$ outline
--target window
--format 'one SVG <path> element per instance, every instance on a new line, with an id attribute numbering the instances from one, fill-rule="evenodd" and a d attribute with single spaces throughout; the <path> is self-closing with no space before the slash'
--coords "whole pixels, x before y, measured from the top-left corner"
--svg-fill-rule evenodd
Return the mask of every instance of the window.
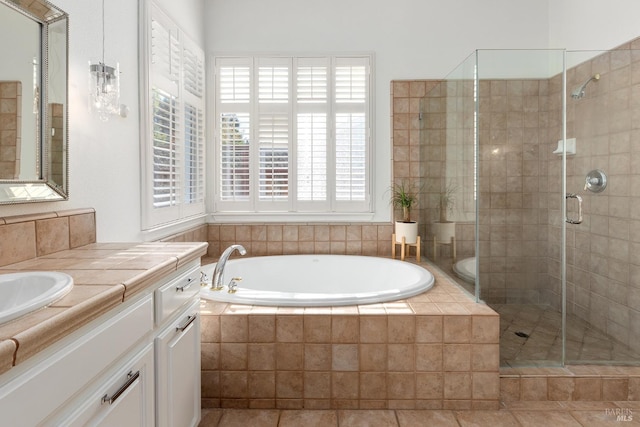
<path id="1" fill-rule="evenodd" d="M 181 220 L 197 214 L 204 214 L 205 181 L 204 122 L 205 118 L 204 53 L 153 3 L 151 9 L 148 40 L 149 70 L 148 93 L 149 104 L 146 131 L 144 180 L 146 197 L 143 210 L 143 228 L 148 229 L 160 225 Z"/>
<path id="2" fill-rule="evenodd" d="M 215 211 L 220 212 L 370 212 L 369 162 L 371 117 L 370 86 L 370 56 L 334 57 L 215 57 L 215 114 L 213 122 L 215 129 Z"/>

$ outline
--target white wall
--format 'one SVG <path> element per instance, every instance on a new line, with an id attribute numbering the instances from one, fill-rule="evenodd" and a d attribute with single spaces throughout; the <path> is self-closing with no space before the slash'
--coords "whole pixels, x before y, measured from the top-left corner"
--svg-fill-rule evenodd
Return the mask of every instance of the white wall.
<path id="1" fill-rule="evenodd" d="M 205 17 L 206 21 L 207 50 L 211 52 L 341 52 L 366 51 L 375 53 L 376 101 L 375 133 L 376 211 L 374 221 L 389 221 L 391 216 L 386 190 L 390 183 L 390 81 L 397 79 L 441 79 L 477 48 L 543 48 L 547 46 L 547 1 L 477 0 L 436 1 L 414 0 L 372 1 L 368 0 L 335 0 L 313 1 L 285 0 L 208 0 Z"/>
<path id="2" fill-rule="evenodd" d="M 105 124 L 88 112 L 88 61 L 101 59 L 101 0 L 52 0 L 55 4 L 70 15 L 69 44 L 69 103 L 70 125 L 69 134 L 70 198 L 68 202 L 22 204 L 0 207 L 0 216 L 4 216 L 78 208 L 94 207 L 97 212 L 97 241 L 135 241 L 144 239 L 140 232 L 140 166 L 138 95 L 138 2 L 131 0 L 105 0 L 105 59 L 108 64 L 119 62 L 121 74 L 121 102 L 131 108 L 128 118 L 114 117 Z M 168 5 L 167 9 L 180 9 L 179 18 L 192 37 L 200 42 L 204 39 L 203 0 L 161 1 Z"/>
<path id="3" fill-rule="evenodd" d="M 390 213 L 384 192 L 390 180 L 390 81 L 396 79 L 422 79 L 443 78 L 476 48 L 534 48 L 555 47 L 607 49 L 638 36 L 637 17 L 640 13 L 640 3 L 635 0 L 616 0 L 588 6 L 582 0 L 441 0 L 437 1 L 417 0 L 334 0 L 316 1 L 280 0 L 162 0 L 164 9 L 181 21 L 183 27 L 195 40 L 206 40 L 209 51 L 228 52 L 315 52 L 371 51 L 376 53 L 376 122 L 377 220 L 390 220 Z M 125 241 L 140 240 L 140 204 L 137 45 L 137 0 L 106 0 L 106 60 L 120 62 L 122 102 L 131 108 L 127 119 L 115 118 L 105 124 L 87 113 L 88 62 L 101 56 L 101 37 L 100 0 L 53 0 L 57 5 L 70 14 L 70 202 L 0 206 L 0 216 L 86 207 L 97 208 L 98 241 Z"/>
<path id="4" fill-rule="evenodd" d="M 549 31 L 550 47 L 558 47 L 570 50 L 606 50 L 614 48 L 640 35 L 639 19 L 640 15 L 640 2 L 636 0 L 620 0 L 598 1 L 572 0 L 549 1 Z"/>

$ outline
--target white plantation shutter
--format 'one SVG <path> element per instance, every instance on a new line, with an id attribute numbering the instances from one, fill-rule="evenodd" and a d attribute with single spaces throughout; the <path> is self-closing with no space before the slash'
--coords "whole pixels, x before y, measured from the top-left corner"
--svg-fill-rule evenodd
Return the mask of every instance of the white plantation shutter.
<path id="1" fill-rule="evenodd" d="M 217 190 L 215 195 L 217 211 L 236 211 L 365 212 L 370 210 L 369 184 L 370 72 L 370 56 L 356 57 L 243 57 L 215 59 L 217 128 Z"/>
<path id="2" fill-rule="evenodd" d="M 291 124 L 290 119 L 291 107 L 290 96 L 291 60 L 287 58 L 260 58 L 255 61 L 257 72 L 257 88 L 258 98 L 257 113 L 258 117 L 257 126 L 258 155 L 257 200 L 256 209 L 261 210 L 288 210 L 288 206 L 283 204 L 289 202 L 289 165 Z"/>
<path id="3" fill-rule="evenodd" d="M 250 193 L 250 122 L 248 113 L 222 113 L 218 124 L 220 147 L 219 157 L 220 177 L 220 200 L 225 201 L 237 201 L 248 202 Z"/>
<path id="4" fill-rule="evenodd" d="M 184 67 L 184 88 L 188 93 L 202 100 L 204 93 L 204 59 L 200 51 L 193 47 L 189 46 L 183 49 Z"/>
<path id="5" fill-rule="evenodd" d="M 297 149 L 298 159 L 297 163 L 298 201 L 304 202 L 309 201 L 327 201 L 327 116 L 323 113 L 309 113 L 307 114 L 298 114 L 297 119 L 298 130 L 297 145 Z"/>
<path id="6" fill-rule="evenodd" d="M 202 210 L 205 200 L 205 117 L 204 54 L 202 50 L 188 39 L 183 39 L 182 48 L 182 62 L 183 66 L 182 79 L 182 96 L 184 107 L 183 125 L 184 129 L 183 150 L 184 154 L 183 165 L 184 190 L 182 195 L 183 199 L 183 214 L 195 214 Z"/>
<path id="7" fill-rule="evenodd" d="M 219 73 L 219 99 L 221 103 L 241 103 L 248 104 L 250 100 L 250 66 L 231 66 L 221 67 Z"/>
<path id="8" fill-rule="evenodd" d="M 179 188 L 177 148 L 176 146 L 178 122 L 177 115 L 179 106 L 175 97 L 159 89 L 154 88 L 152 97 L 154 117 L 153 130 L 153 208 L 174 206 L 177 202 Z"/>
<path id="9" fill-rule="evenodd" d="M 329 58 L 298 58 L 297 63 L 297 189 L 298 210 L 329 210 L 329 203 L 327 190 L 328 182 L 328 140 L 329 74 L 331 64 Z"/>
<path id="10" fill-rule="evenodd" d="M 149 93 L 149 140 L 147 147 L 145 174 L 145 186 L 149 204 L 145 205 L 144 228 L 152 228 L 158 225 L 177 221 L 195 214 L 204 213 L 205 185 L 205 124 L 204 52 L 200 48 L 184 36 L 182 31 L 153 3 L 151 9 L 147 52 L 150 57 L 148 89 Z"/>
<path id="11" fill-rule="evenodd" d="M 336 200 L 340 202 L 361 202 L 366 200 L 368 191 L 367 187 L 368 129 L 367 113 L 368 107 L 368 63 L 362 58 L 337 58 L 335 72 L 335 140 L 335 153 L 336 175 L 335 188 Z"/>
<path id="12" fill-rule="evenodd" d="M 205 149 L 204 138 L 204 124 L 203 109 L 189 104 L 185 102 L 185 132 L 184 151 L 185 155 L 184 160 L 184 180 L 185 184 L 184 199 L 184 204 L 204 203 L 204 190 L 205 186 L 204 181 L 205 172 L 204 163 L 204 153 Z"/>
<path id="13" fill-rule="evenodd" d="M 156 74 L 160 75 L 169 80 L 175 82 L 179 81 L 181 60 L 180 49 L 180 42 L 178 36 L 179 32 L 178 27 L 173 24 L 164 14 L 154 7 L 154 13 L 151 19 L 151 55 L 152 71 Z"/>
<path id="14" fill-rule="evenodd" d="M 227 207 L 246 206 L 251 202 L 250 196 L 252 183 L 251 168 L 251 153 L 253 149 L 251 106 L 251 62 L 245 59 L 229 59 L 216 68 L 216 90 L 218 94 L 216 101 L 216 110 L 218 114 L 216 121 L 217 169 L 217 202 Z"/>
<path id="15" fill-rule="evenodd" d="M 279 114 L 260 114 L 260 121 L 258 130 L 259 152 L 259 201 L 286 201 L 288 197 L 289 163 L 289 121 L 287 115 Z"/>
<path id="16" fill-rule="evenodd" d="M 336 113 L 336 148 L 335 152 L 336 172 L 336 199 L 340 201 L 361 201 L 366 199 L 366 123 L 364 113 Z"/>

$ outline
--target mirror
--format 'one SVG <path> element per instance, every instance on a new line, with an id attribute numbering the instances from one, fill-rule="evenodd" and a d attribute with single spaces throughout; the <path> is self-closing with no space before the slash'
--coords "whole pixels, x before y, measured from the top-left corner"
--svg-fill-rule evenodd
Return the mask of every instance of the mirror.
<path id="1" fill-rule="evenodd" d="M 2 61 L 0 68 L 0 204 L 64 200 L 68 199 L 68 98 L 67 94 L 68 44 L 68 15 L 45 0 L 0 0 L 0 57 Z"/>

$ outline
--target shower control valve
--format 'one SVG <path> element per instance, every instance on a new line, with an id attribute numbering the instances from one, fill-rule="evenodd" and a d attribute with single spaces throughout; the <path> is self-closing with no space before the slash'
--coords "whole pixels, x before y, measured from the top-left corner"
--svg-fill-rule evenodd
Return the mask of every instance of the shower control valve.
<path id="1" fill-rule="evenodd" d="M 596 169 L 589 172 L 586 177 L 585 182 L 584 190 L 588 190 L 592 192 L 598 193 L 604 191 L 607 185 L 607 176 L 602 170 Z"/>

